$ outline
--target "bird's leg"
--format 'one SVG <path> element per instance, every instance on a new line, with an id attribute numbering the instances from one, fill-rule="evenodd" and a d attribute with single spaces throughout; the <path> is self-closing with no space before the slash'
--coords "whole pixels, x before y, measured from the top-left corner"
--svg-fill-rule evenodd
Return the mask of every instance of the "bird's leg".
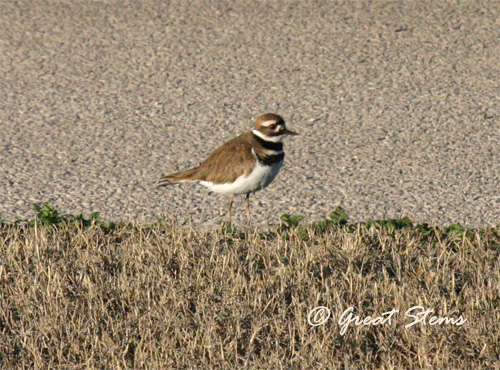
<path id="1" fill-rule="evenodd" d="M 231 210 L 233 202 L 233 196 L 235 195 L 231 195 L 228 205 L 228 222 L 230 226 L 231 224 Z"/>
<path id="2" fill-rule="evenodd" d="M 247 216 L 248 224 L 251 229 L 252 227 L 252 225 L 250 211 L 249 201 L 250 193 L 247 193 L 246 196 L 245 201 L 245 205 Z"/>

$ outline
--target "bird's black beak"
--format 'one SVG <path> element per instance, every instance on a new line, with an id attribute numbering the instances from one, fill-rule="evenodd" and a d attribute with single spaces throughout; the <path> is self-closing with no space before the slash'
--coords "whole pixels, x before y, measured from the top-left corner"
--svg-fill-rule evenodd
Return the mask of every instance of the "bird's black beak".
<path id="1" fill-rule="evenodd" d="M 289 130 L 286 128 L 285 127 L 284 134 L 287 135 L 294 136 L 299 135 L 299 134 L 293 131 Z"/>

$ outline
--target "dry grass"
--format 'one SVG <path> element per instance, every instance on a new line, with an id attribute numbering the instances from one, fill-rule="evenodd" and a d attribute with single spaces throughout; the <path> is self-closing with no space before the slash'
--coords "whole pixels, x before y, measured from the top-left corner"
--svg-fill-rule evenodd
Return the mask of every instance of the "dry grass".
<path id="1" fill-rule="evenodd" d="M 318 235 L 312 227 L 275 234 L 244 234 L 221 230 L 202 233 L 167 222 L 156 227 L 120 226 L 111 231 L 96 225 L 86 228 L 68 225 L 54 227 L 4 226 L 0 229 L 0 367 L 12 369 L 143 369 L 443 369 L 500 368 L 500 236 L 495 229 L 458 235 L 434 231 L 427 235 L 412 228 L 389 230 L 375 227 L 333 228 Z M 410 328 L 404 326 L 412 320 L 403 313 L 414 305 L 435 309 L 438 316 L 463 317 L 468 320 L 463 326 L 418 324 Z M 400 311 L 389 324 L 374 326 L 349 326 L 344 336 L 340 335 L 339 316 L 352 305 L 359 316 L 376 316 L 394 308 Z M 331 308 L 332 317 L 324 326 L 311 327 L 307 319 L 309 310 L 320 305 Z"/>

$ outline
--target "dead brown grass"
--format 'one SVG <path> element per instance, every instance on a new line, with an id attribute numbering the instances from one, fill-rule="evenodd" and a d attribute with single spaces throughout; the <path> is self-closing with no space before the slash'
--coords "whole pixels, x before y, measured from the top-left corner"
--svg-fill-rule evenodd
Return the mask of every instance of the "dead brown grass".
<path id="1" fill-rule="evenodd" d="M 219 230 L 203 233 L 167 223 L 156 227 L 120 226 L 109 232 L 98 226 L 87 228 L 71 226 L 48 227 L 4 226 L 0 233 L 0 368 L 18 369 L 336 369 L 460 369 L 499 368 L 500 344 L 500 238 L 496 231 L 473 232 L 459 237 L 436 232 L 426 236 L 410 228 L 392 231 L 377 228 L 337 229 L 318 235 L 310 228 L 285 234 L 245 235 Z M 394 308 L 399 310 L 390 325 L 368 326 L 349 326 L 344 336 L 340 335 L 339 315 L 352 305 L 359 316 L 377 316 Z M 468 320 L 463 326 L 418 324 L 405 329 L 410 320 L 404 311 L 416 305 L 435 309 L 438 316 L 463 317 Z M 328 307 L 333 315 L 325 325 L 313 327 L 307 321 L 309 311 L 319 305 Z"/>

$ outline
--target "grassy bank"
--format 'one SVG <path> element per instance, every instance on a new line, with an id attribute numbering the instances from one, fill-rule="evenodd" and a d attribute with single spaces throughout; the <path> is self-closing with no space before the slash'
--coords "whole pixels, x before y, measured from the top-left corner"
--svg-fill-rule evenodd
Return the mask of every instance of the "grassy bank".
<path id="1" fill-rule="evenodd" d="M 457 225 L 444 229 L 412 224 L 407 219 L 356 224 L 350 224 L 340 209 L 333 216 L 320 223 L 302 226 L 298 217 L 284 216 L 282 226 L 275 231 L 249 232 L 221 228 L 210 232 L 201 232 L 166 221 L 153 225 L 116 225 L 101 223 L 95 214 L 92 219 L 58 216 L 51 221 L 41 215 L 38 222 L 1 223 L 0 234 L 0 368 L 69 369 L 313 369 L 319 368 L 342 369 L 499 368 L 500 351 L 500 238 L 498 229 L 466 230 Z M 386 322 L 365 320 L 366 325 L 341 325 L 338 320 L 347 318 L 352 306 L 352 315 L 377 317 L 391 310 L 398 310 Z M 313 326 L 316 316 L 307 314 L 317 306 L 326 306 L 332 314 L 323 325 Z M 424 321 L 405 327 L 415 320 L 405 312 L 415 306 L 414 314 L 433 308 Z M 444 318 L 467 320 L 460 325 Z"/>

